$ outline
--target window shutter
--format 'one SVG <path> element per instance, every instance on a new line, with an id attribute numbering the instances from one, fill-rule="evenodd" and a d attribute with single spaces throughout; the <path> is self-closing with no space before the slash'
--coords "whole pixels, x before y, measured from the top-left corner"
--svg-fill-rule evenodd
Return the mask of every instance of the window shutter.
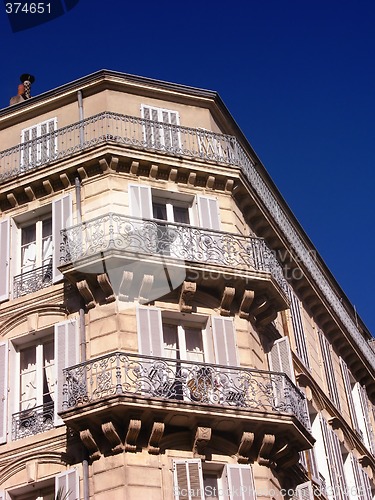
<path id="1" fill-rule="evenodd" d="M 61 280 L 63 276 L 56 267 L 60 265 L 60 249 L 62 241 L 61 230 L 66 228 L 68 224 L 72 224 L 72 199 L 70 194 L 66 195 L 53 201 L 52 206 L 52 224 L 53 246 L 53 253 L 52 274 L 54 283 Z"/>
<path id="2" fill-rule="evenodd" d="M 314 500 L 314 496 L 313 489 L 311 481 L 309 481 L 296 486 L 294 498 L 298 499 L 299 500 Z"/>
<path id="3" fill-rule="evenodd" d="M 201 459 L 192 459 L 190 460 L 177 460 L 173 462 L 174 493 L 174 498 L 177 500 L 205 500 L 203 478 Z"/>
<path id="4" fill-rule="evenodd" d="M 0 302 L 3 301 L 8 300 L 9 296 L 9 272 L 10 250 L 10 220 L 7 218 L 0 222 L 0 277 L 1 275 L 0 284 Z"/>
<path id="5" fill-rule="evenodd" d="M 231 465 L 227 464 L 225 468 L 227 481 L 228 485 L 229 500 L 256 500 L 256 494 L 252 470 L 250 465 Z"/>
<path id="6" fill-rule="evenodd" d="M 151 189 L 149 186 L 138 184 L 132 185 L 131 183 L 128 187 L 129 203 L 129 212 L 131 216 L 138 217 L 145 219 L 153 219 L 152 198 L 151 193 Z"/>
<path id="7" fill-rule="evenodd" d="M 338 392 L 337 387 L 336 379 L 333 366 L 331 352 L 331 347 L 327 339 L 319 329 L 318 334 L 322 356 L 328 391 L 328 394 L 335 406 L 340 410 L 340 404 Z"/>
<path id="8" fill-rule="evenodd" d="M 294 384 L 295 382 L 295 377 L 289 340 L 286 336 L 275 341 L 268 356 L 270 368 L 271 371 L 286 373 L 286 374 Z"/>
<path id="9" fill-rule="evenodd" d="M 309 363 L 308 352 L 307 348 L 306 339 L 303 326 L 301 310 L 301 306 L 300 302 L 294 293 L 293 290 L 289 289 L 290 305 L 291 317 L 296 347 L 297 353 L 301 360 L 302 360 L 306 367 L 309 367 Z"/>
<path id="10" fill-rule="evenodd" d="M 0 491 L 0 500 L 9 500 L 10 498 L 9 494 L 5 491 Z"/>
<path id="11" fill-rule="evenodd" d="M 349 410 L 352 421 L 353 426 L 356 431 L 361 435 L 361 430 L 359 426 L 352 392 L 352 388 L 350 378 L 350 374 L 347 366 L 344 360 L 340 356 L 340 364 L 343 377 L 344 385 L 348 403 Z"/>
<path id="12" fill-rule="evenodd" d="M 220 317 L 214 316 L 216 317 L 212 317 L 212 329 L 214 346 L 215 358 L 217 364 L 229 366 L 238 366 L 237 351 L 236 347 L 234 322 L 232 318 Z"/>
<path id="13" fill-rule="evenodd" d="M 196 196 L 197 202 L 199 222 L 200 227 L 205 229 L 220 230 L 220 217 L 218 203 L 217 199 L 204 196 Z"/>
<path id="14" fill-rule="evenodd" d="M 164 353 L 163 348 L 163 341 L 162 318 L 160 309 L 152 307 L 144 307 L 138 306 L 136 310 L 137 312 L 137 324 L 138 338 L 139 352 L 142 354 L 151 356 L 162 357 Z"/>
<path id="15" fill-rule="evenodd" d="M 369 415 L 368 400 L 366 391 L 365 387 L 362 387 L 358 382 L 354 385 L 353 392 L 354 402 L 357 409 L 357 413 L 359 428 L 361 430 L 364 442 L 369 451 L 373 452 L 374 447 L 373 442 L 373 438 Z"/>
<path id="16" fill-rule="evenodd" d="M 79 500 L 79 478 L 78 471 L 73 468 L 59 474 L 55 478 L 55 495 L 61 488 L 63 495 L 61 496 L 67 500 Z"/>
<path id="17" fill-rule="evenodd" d="M 8 346 L 6 342 L 4 343 L 0 343 L 0 444 L 7 442 L 7 410 L 8 388 Z"/>
<path id="18" fill-rule="evenodd" d="M 62 419 L 58 416 L 58 412 L 62 410 L 63 402 L 63 388 L 64 384 L 63 369 L 76 364 L 79 362 L 79 343 L 78 320 L 69 320 L 54 325 L 55 364 L 56 376 L 55 409 L 55 425 L 63 425 Z"/>

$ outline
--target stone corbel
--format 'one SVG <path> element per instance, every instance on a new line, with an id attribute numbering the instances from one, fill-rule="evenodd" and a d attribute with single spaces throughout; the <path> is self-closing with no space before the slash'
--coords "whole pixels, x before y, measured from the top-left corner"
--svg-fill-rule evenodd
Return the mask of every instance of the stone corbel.
<path id="1" fill-rule="evenodd" d="M 205 450 L 208 444 L 211 439 L 211 435 L 212 433 L 211 428 L 207 427 L 197 427 L 193 445 L 193 449 L 194 457 L 199 458 L 205 458 Z"/>
<path id="2" fill-rule="evenodd" d="M 179 303 L 179 307 L 181 312 L 190 312 L 192 311 L 192 307 L 191 302 L 195 293 L 196 293 L 196 283 L 192 282 L 184 281 L 182 285 L 180 294 Z"/>
<path id="3" fill-rule="evenodd" d="M 187 184 L 190 186 L 194 186 L 196 182 L 196 177 L 197 177 L 196 173 L 192 172 L 191 172 L 188 177 Z"/>
<path id="4" fill-rule="evenodd" d="M 104 423 L 103 423 L 101 427 L 104 435 L 109 442 L 111 446 L 112 452 L 116 454 L 124 451 L 124 446 L 115 428 L 113 423 L 111 421 Z"/>
<path id="5" fill-rule="evenodd" d="M 245 290 L 243 294 L 243 297 L 240 306 L 239 311 L 239 315 L 241 318 L 248 319 L 249 317 L 249 311 L 254 299 L 255 293 L 254 291 L 250 290 Z"/>
<path id="6" fill-rule="evenodd" d="M 26 186 L 24 189 L 25 194 L 29 201 L 32 201 L 36 199 L 36 196 L 34 191 L 31 186 Z"/>
<path id="7" fill-rule="evenodd" d="M 108 303 L 115 301 L 116 299 L 112 286 L 106 273 L 102 273 L 104 274 L 97 275 L 97 280 L 99 284 L 100 287 L 104 293 L 105 297 L 105 301 Z"/>
<path id="8" fill-rule="evenodd" d="M 224 289 L 222 298 L 220 306 L 220 315 L 225 316 L 229 316 L 230 314 L 230 308 L 235 295 L 235 288 L 229 287 L 225 287 Z"/>
<path id="9" fill-rule="evenodd" d="M 91 309 L 95 307 L 96 303 L 92 292 L 86 280 L 82 280 L 82 281 L 76 283 L 77 289 L 80 294 L 84 300 L 86 305 L 87 309 Z"/>
<path id="10" fill-rule="evenodd" d="M 148 453 L 156 455 L 160 453 L 160 442 L 163 436 L 165 428 L 165 424 L 160 422 L 154 422 L 153 425 L 150 437 L 148 444 Z"/>
<path id="11" fill-rule="evenodd" d="M 80 438 L 83 444 L 88 451 L 90 456 L 91 461 L 97 460 L 100 458 L 101 454 L 97 445 L 89 429 L 84 430 L 80 431 Z"/>
<path id="12" fill-rule="evenodd" d="M 261 312 L 256 316 L 256 323 L 258 327 L 263 326 L 265 326 L 275 320 L 277 316 L 277 312 L 272 305 L 269 305 L 268 307 Z"/>
<path id="13" fill-rule="evenodd" d="M 178 170 L 176 168 L 172 168 L 170 171 L 169 176 L 169 181 L 171 181 L 175 182 L 177 179 L 178 174 Z"/>
<path id="14" fill-rule="evenodd" d="M 42 184 L 43 184 L 43 187 L 47 194 L 51 194 L 53 192 L 53 188 L 51 183 L 50 180 L 46 179 L 48 180 L 44 180 Z"/>
<path id="15" fill-rule="evenodd" d="M 13 208 L 17 206 L 18 206 L 18 202 L 14 194 L 12 193 L 8 193 L 7 196 L 8 201 Z"/>
<path id="16" fill-rule="evenodd" d="M 131 286 L 133 279 L 133 273 L 128 271 L 124 271 L 123 274 L 119 289 L 119 299 L 123 301 L 129 301 L 129 294 Z"/>
<path id="17" fill-rule="evenodd" d="M 68 188 L 70 185 L 70 181 L 68 175 L 66 173 L 62 173 L 61 175 L 60 173 L 60 179 L 64 187 L 64 188 Z"/>
<path id="18" fill-rule="evenodd" d="M 77 173 L 78 173 L 81 180 L 83 180 L 87 178 L 88 176 L 87 172 L 85 168 L 86 167 L 81 166 L 77 168 Z"/>
<path id="19" fill-rule="evenodd" d="M 144 275 L 142 281 L 140 288 L 139 294 L 139 298 L 138 299 L 140 303 L 145 303 L 149 302 L 150 298 L 150 294 L 153 284 L 154 280 L 154 276 L 152 275 Z"/>
<path id="20" fill-rule="evenodd" d="M 251 307 L 249 313 L 255 317 L 262 312 L 268 307 L 268 302 L 265 296 L 261 296 L 256 298 L 253 302 Z"/>
<path id="21" fill-rule="evenodd" d="M 136 444 L 141 428 L 141 420 L 139 420 L 131 419 L 129 423 L 128 430 L 125 440 L 125 451 L 132 452 L 136 452 Z"/>
<path id="22" fill-rule="evenodd" d="M 151 167 L 149 173 L 149 177 L 155 179 L 157 176 L 159 167 L 157 166 L 159 165 L 151 165 Z"/>
<path id="23" fill-rule="evenodd" d="M 211 189 L 214 187 L 215 181 L 216 180 L 214 176 L 208 176 L 206 183 L 206 188 Z"/>
<path id="24" fill-rule="evenodd" d="M 225 187 L 225 191 L 228 192 L 232 192 L 234 185 L 234 181 L 232 179 L 228 179 L 226 182 Z"/>
<path id="25" fill-rule="evenodd" d="M 99 163 L 100 167 L 103 172 L 115 171 L 118 169 L 119 159 L 120 158 L 115 157 L 111 157 L 109 164 L 106 158 L 103 158 L 99 159 Z"/>
<path id="26" fill-rule="evenodd" d="M 254 433 L 248 432 L 243 432 L 241 440 L 239 446 L 237 454 L 237 459 L 238 463 L 243 464 L 247 464 L 248 462 L 251 448 L 254 442 Z"/>
<path id="27" fill-rule="evenodd" d="M 275 443 L 275 435 L 271 434 L 264 434 L 261 446 L 258 455 L 257 462 L 261 465 L 269 467 L 271 462 L 270 457 L 271 452 Z"/>
<path id="28" fill-rule="evenodd" d="M 139 167 L 139 162 L 137 161 L 132 161 L 130 168 L 130 173 L 135 174 L 133 175 L 137 175 Z"/>

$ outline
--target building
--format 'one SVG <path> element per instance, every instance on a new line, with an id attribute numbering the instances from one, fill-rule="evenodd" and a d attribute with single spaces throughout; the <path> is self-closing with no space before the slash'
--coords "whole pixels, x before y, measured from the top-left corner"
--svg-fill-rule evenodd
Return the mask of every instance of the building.
<path id="1" fill-rule="evenodd" d="M 100 71 L 35 97 L 30 98 L 31 75 L 23 75 L 18 96 L 12 99 L 12 105 L 0 111 L 0 453 L 0 500 L 54 499 L 57 494 L 73 499 L 153 500 L 314 498 L 367 500 L 373 497 L 375 468 L 374 443 L 375 358 L 370 335 L 277 190 L 260 161 L 215 92 L 108 71 Z"/>

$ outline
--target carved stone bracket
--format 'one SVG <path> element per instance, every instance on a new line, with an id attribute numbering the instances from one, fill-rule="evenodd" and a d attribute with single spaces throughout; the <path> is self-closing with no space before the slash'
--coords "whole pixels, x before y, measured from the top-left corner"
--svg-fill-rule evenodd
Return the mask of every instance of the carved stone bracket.
<path id="1" fill-rule="evenodd" d="M 193 449 L 194 457 L 205 458 L 205 450 L 208 443 L 211 439 L 211 428 L 207 427 L 197 427 L 197 428 L 194 440 Z"/>
<path id="2" fill-rule="evenodd" d="M 70 185 L 70 180 L 67 174 L 65 173 L 61 173 L 59 177 L 64 187 L 64 188 L 68 188 Z"/>
<path id="3" fill-rule="evenodd" d="M 92 292 L 86 280 L 83 280 L 76 283 L 77 289 L 80 294 L 83 298 L 85 302 L 87 309 L 91 309 L 95 307 L 96 303 Z"/>
<path id="4" fill-rule="evenodd" d="M 254 299 L 255 294 L 254 291 L 250 290 L 245 290 L 243 296 L 240 306 L 239 311 L 239 315 L 241 318 L 248 319 L 249 317 L 249 311 Z"/>
<path id="5" fill-rule="evenodd" d="M 243 432 L 241 440 L 239 446 L 237 454 L 237 459 L 238 463 L 243 464 L 247 464 L 248 462 L 251 448 L 254 442 L 254 433 L 248 432 Z"/>
<path id="6" fill-rule="evenodd" d="M 196 284 L 197 283 L 184 281 L 182 285 L 180 294 L 179 303 L 179 307 L 181 312 L 191 312 L 192 310 L 192 306 L 188 303 L 192 301 L 193 297 L 196 292 Z"/>
<path id="7" fill-rule="evenodd" d="M 259 464 L 259 465 L 270 466 L 270 455 L 272 450 L 275 443 L 275 435 L 271 434 L 264 434 L 261 446 L 259 451 L 257 460 Z"/>
<path id="8" fill-rule="evenodd" d="M 271 304 L 269 304 L 267 308 L 263 310 L 256 317 L 256 323 L 258 327 L 267 325 L 268 324 L 272 322 L 277 316 L 277 312 Z"/>
<path id="9" fill-rule="evenodd" d="M 276 450 L 272 455 L 272 460 L 277 466 L 279 468 L 287 469 L 296 464 L 299 460 L 299 454 L 297 450 L 292 446 L 288 443 L 283 443 L 283 445 Z"/>
<path id="10" fill-rule="evenodd" d="M 8 193 L 7 196 L 8 201 L 13 208 L 17 206 L 18 206 L 18 202 L 14 194 L 12 193 Z"/>
<path id="11" fill-rule="evenodd" d="M 144 303 L 148 302 L 150 299 L 150 294 L 153 284 L 154 280 L 154 276 L 152 275 L 144 275 L 142 281 L 140 288 L 139 295 L 139 302 Z"/>
<path id="12" fill-rule="evenodd" d="M 111 170 L 114 171 L 116 171 L 118 167 L 119 159 L 116 157 L 111 157 L 110 161 L 108 162 L 106 158 L 103 158 L 99 160 L 99 164 L 101 169 L 103 172 L 107 172 Z"/>
<path id="13" fill-rule="evenodd" d="M 51 183 L 50 180 L 47 179 L 42 182 L 44 190 L 45 190 L 47 194 L 51 194 L 53 192 L 53 188 Z"/>
<path id="14" fill-rule="evenodd" d="M 125 451 L 134 452 L 136 452 L 136 444 L 141 428 L 141 420 L 132 419 L 129 423 L 128 430 L 125 440 Z"/>
<path id="15" fill-rule="evenodd" d="M 206 183 L 206 188 L 212 189 L 214 187 L 215 181 L 215 177 L 213 176 L 208 176 Z"/>
<path id="16" fill-rule="evenodd" d="M 125 301 L 129 301 L 129 295 L 130 289 L 133 279 L 133 273 L 128 271 L 124 271 L 123 274 L 121 283 L 119 289 L 119 299 Z"/>
<path id="17" fill-rule="evenodd" d="M 165 424 L 160 422 L 154 422 L 153 425 L 150 437 L 148 444 L 148 453 L 152 454 L 156 454 L 155 455 L 160 453 L 160 442 L 163 436 L 165 428 Z"/>
<path id="18" fill-rule="evenodd" d="M 32 201 L 36 199 L 36 196 L 34 191 L 32 187 L 30 186 L 26 186 L 24 189 L 25 194 L 29 201 Z"/>
<path id="19" fill-rule="evenodd" d="M 132 161 L 130 168 L 130 173 L 135 174 L 133 175 L 137 175 L 137 174 L 139 167 L 139 162 L 135 161 Z"/>
<path id="20" fill-rule="evenodd" d="M 229 287 L 225 287 L 224 289 L 222 298 L 220 306 L 220 314 L 223 316 L 229 316 L 230 314 L 230 308 L 235 295 L 235 288 Z"/>
<path id="21" fill-rule="evenodd" d="M 171 181 L 175 182 L 177 179 L 178 173 L 178 169 L 174 168 L 173 167 L 170 171 L 169 176 L 169 181 Z"/>
<path id="22" fill-rule="evenodd" d="M 188 177 L 187 184 L 191 186 L 194 186 L 196 182 L 196 177 L 197 177 L 196 173 L 191 172 Z"/>
<path id="23" fill-rule="evenodd" d="M 115 301 L 116 299 L 112 286 L 106 273 L 104 273 L 97 276 L 97 280 L 101 288 L 105 295 L 105 299 L 107 303 L 109 303 Z"/>
<path id="24" fill-rule="evenodd" d="M 100 458 L 101 454 L 97 445 L 89 429 L 84 430 L 80 431 L 80 438 L 83 444 L 88 451 L 90 456 L 90 458 L 92 461 L 96 460 Z"/>
<path id="25" fill-rule="evenodd" d="M 158 173 L 158 169 L 159 169 L 158 165 L 151 165 L 151 167 L 149 173 L 149 177 L 152 178 L 156 178 Z"/>
<path id="26" fill-rule="evenodd" d="M 111 444 L 112 452 L 115 453 L 120 453 L 124 451 L 124 446 L 115 428 L 113 423 L 111 421 L 104 423 L 102 425 L 102 430 L 106 438 L 109 442 Z"/>

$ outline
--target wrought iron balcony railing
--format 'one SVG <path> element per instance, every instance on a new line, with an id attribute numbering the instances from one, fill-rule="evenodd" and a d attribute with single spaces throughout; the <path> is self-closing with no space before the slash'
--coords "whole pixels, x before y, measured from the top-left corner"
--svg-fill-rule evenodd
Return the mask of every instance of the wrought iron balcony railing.
<path id="1" fill-rule="evenodd" d="M 34 269 L 15 276 L 14 275 L 13 282 L 13 297 L 16 298 L 36 291 L 49 286 L 52 284 L 52 263 L 50 263 Z"/>
<path id="2" fill-rule="evenodd" d="M 209 230 L 180 223 L 167 223 L 163 221 L 141 219 L 113 213 L 109 213 L 63 230 L 62 239 L 60 264 L 65 264 L 88 258 L 113 249 L 140 254 L 167 256 L 178 260 L 218 265 L 238 269 L 269 273 L 278 284 L 286 296 L 288 289 L 287 283 L 283 275 L 282 268 L 262 238 L 250 237 L 219 231 Z"/>
<path id="3" fill-rule="evenodd" d="M 54 427 L 54 402 L 50 402 L 45 404 L 16 413 L 12 415 L 12 439 L 15 440 L 44 432 Z"/>
<path id="4" fill-rule="evenodd" d="M 199 158 L 227 164 L 239 165 L 240 155 L 236 139 L 232 136 L 219 134 L 204 130 L 166 124 L 150 120 L 109 112 L 102 112 L 94 116 L 0 152 L 0 182 L 40 168 L 56 160 L 60 160 L 83 152 L 91 147 L 110 142 L 145 150 L 161 152 L 189 158 Z"/>
<path id="5" fill-rule="evenodd" d="M 63 411 L 104 400 L 113 396 L 138 397 L 167 400 L 176 402 L 241 409 L 245 411 L 276 414 L 281 413 L 296 417 L 305 428 L 309 430 L 304 396 L 285 374 L 281 373 L 176 360 L 116 352 L 64 369 L 64 388 Z"/>

